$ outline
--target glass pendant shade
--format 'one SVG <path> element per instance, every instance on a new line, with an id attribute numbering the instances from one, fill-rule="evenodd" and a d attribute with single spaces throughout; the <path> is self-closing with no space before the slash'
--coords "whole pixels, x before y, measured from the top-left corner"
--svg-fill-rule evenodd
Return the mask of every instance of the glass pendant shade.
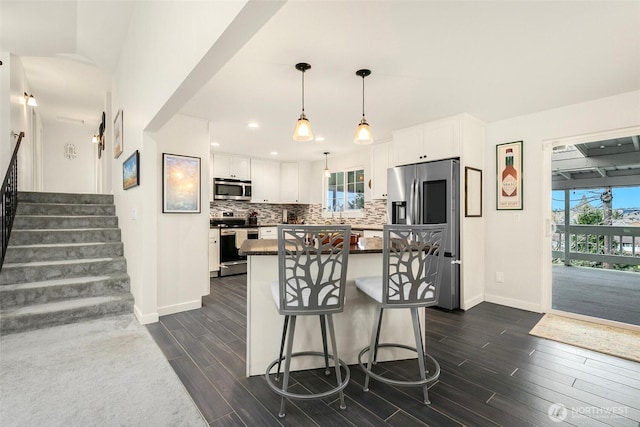
<path id="1" fill-rule="evenodd" d="M 360 122 L 360 123 L 355 133 L 354 139 L 354 143 L 360 145 L 365 145 L 373 143 L 373 137 L 369 126 L 364 117 Z"/>
<path id="2" fill-rule="evenodd" d="M 299 118 L 296 125 L 293 135 L 293 141 L 306 142 L 313 140 L 313 134 L 310 123 L 303 112 Z"/>
<path id="3" fill-rule="evenodd" d="M 331 173 L 329 169 L 327 168 L 325 168 L 324 171 L 324 176 L 328 178 L 331 176 Z"/>

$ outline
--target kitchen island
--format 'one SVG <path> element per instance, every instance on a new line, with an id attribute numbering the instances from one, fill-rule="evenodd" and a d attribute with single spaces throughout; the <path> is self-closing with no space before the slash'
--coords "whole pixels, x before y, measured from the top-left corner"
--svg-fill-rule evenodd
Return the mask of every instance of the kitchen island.
<path id="1" fill-rule="evenodd" d="M 271 283 L 278 279 L 277 239 L 261 239 L 259 240 L 245 240 L 240 249 L 240 253 L 248 257 L 247 283 L 247 347 L 246 356 L 247 376 L 263 375 L 268 365 L 278 356 L 283 320 L 274 303 L 271 291 Z M 347 281 L 344 312 L 334 315 L 334 320 L 339 357 L 348 364 L 356 364 L 358 353 L 369 344 L 374 318 L 375 303 L 368 297 L 357 290 L 354 281 L 355 277 L 382 275 L 382 238 L 361 238 L 356 245 L 351 245 L 347 273 Z M 385 310 L 380 342 L 388 342 L 399 343 L 415 347 L 413 332 L 409 310 Z M 322 343 L 319 316 L 299 316 L 296 325 L 293 351 L 315 350 L 322 351 Z M 399 349 L 380 349 L 378 360 L 383 361 L 415 358 L 415 353 Z M 322 367 L 324 362 L 322 358 L 297 358 L 292 361 L 292 370 Z"/>

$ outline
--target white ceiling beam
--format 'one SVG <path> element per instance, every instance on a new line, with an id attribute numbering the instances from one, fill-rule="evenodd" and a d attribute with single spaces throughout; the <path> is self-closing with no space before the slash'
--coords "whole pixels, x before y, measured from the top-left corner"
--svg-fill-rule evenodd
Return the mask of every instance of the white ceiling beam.
<path id="1" fill-rule="evenodd" d="M 552 163 L 552 172 L 571 171 L 579 171 L 587 169 L 626 166 L 640 165 L 640 152 L 630 152 L 628 153 L 598 157 L 593 157 L 578 159 L 554 160 Z"/>
<path id="2" fill-rule="evenodd" d="M 559 175 L 563 177 L 567 180 L 571 180 L 571 174 L 567 172 L 558 172 L 558 176 Z"/>
<path id="3" fill-rule="evenodd" d="M 631 137 L 634 147 L 636 151 L 640 151 L 640 138 L 636 135 L 631 136 Z"/>
<path id="4" fill-rule="evenodd" d="M 594 169 L 603 177 L 603 178 L 607 176 L 606 171 L 602 168 L 597 167 L 597 168 Z"/>

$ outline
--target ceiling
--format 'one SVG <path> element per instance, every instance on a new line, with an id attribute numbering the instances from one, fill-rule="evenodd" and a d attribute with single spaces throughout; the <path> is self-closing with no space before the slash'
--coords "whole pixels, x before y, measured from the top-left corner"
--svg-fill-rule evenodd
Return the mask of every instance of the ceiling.
<path id="1" fill-rule="evenodd" d="M 351 142 L 362 113 L 362 79 L 354 74 L 360 67 L 373 70 L 365 80 L 365 112 L 377 142 L 390 139 L 393 130 L 467 111 L 486 123 L 640 89 L 640 2 L 555 2 L 315 1 L 289 1 L 196 95 L 183 106 L 181 113 L 211 121 L 211 141 L 221 144 L 212 150 L 283 160 L 322 160 L 324 150 L 334 156 L 360 149 Z M 45 2 L 63 7 L 42 8 L 42 2 L 17 2 L 2 0 L 2 48 L 21 56 L 50 58 L 22 58 L 29 83 L 40 104 L 43 117 L 82 113 L 62 110 L 65 105 L 81 106 L 83 98 L 100 98 L 95 116 L 97 124 L 105 96 L 89 91 L 100 84 L 80 85 L 85 81 L 100 81 L 114 70 L 127 27 L 108 25 L 116 15 L 120 22 L 128 22 L 134 3 L 127 1 Z M 297 144 L 290 139 L 301 108 L 301 73 L 293 67 L 298 62 L 309 62 L 312 67 L 305 75 L 305 110 L 316 135 L 326 140 Z M 7 24 L 28 13 L 32 33 Z M 78 67 L 71 73 L 48 73 L 64 62 L 69 67 Z M 100 38 L 86 26 L 99 24 Z M 249 121 L 258 123 L 260 128 L 248 128 Z"/>
<path id="2" fill-rule="evenodd" d="M 627 137 L 587 143 L 578 144 L 570 146 L 555 146 L 552 155 L 552 186 L 553 190 L 584 188 L 598 188 L 612 186 L 640 186 L 640 136 L 636 135 Z"/>

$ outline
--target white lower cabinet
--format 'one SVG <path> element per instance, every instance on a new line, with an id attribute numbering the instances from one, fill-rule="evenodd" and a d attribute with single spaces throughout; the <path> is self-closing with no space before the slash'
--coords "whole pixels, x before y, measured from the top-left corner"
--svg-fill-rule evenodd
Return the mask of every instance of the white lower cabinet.
<path id="1" fill-rule="evenodd" d="M 210 273 L 218 273 L 220 269 L 220 261 L 219 246 L 220 232 L 218 228 L 210 228 L 209 237 L 209 267 Z"/>
<path id="2" fill-rule="evenodd" d="M 277 239 L 277 227 L 260 227 L 259 230 L 259 238 L 262 239 Z"/>

